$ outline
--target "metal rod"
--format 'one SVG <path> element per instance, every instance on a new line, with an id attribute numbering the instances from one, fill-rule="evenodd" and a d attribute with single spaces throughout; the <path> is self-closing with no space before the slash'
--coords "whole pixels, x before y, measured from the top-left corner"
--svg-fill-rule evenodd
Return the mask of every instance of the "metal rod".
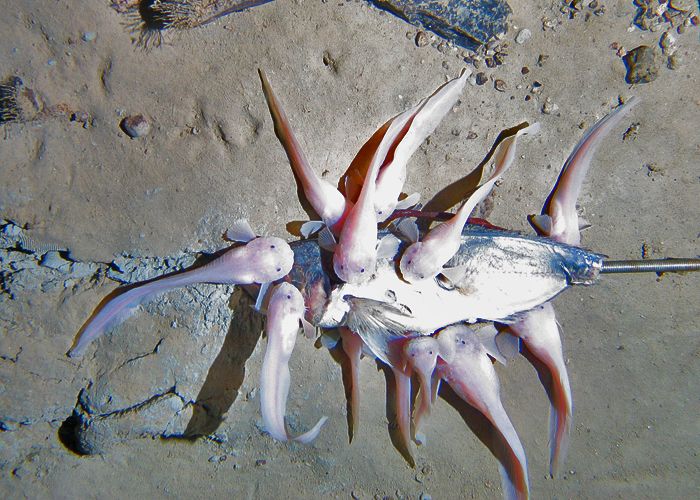
<path id="1" fill-rule="evenodd" d="M 639 260 L 608 260 L 603 262 L 600 273 L 604 274 L 611 273 L 626 273 L 649 272 L 659 273 L 670 272 L 687 272 L 700 271 L 700 258 L 669 258 L 665 259 Z"/>

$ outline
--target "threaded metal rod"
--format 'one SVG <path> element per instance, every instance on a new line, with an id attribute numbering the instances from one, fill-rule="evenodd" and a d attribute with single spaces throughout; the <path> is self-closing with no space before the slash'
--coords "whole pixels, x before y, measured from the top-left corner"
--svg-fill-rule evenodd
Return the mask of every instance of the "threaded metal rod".
<path id="1" fill-rule="evenodd" d="M 600 272 L 601 274 L 614 273 L 626 273 L 649 272 L 659 273 L 670 272 L 685 272 L 700 271 L 700 258 L 670 258 L 666 259 L 638 260 L 609 260 L 603 262 Z"/>

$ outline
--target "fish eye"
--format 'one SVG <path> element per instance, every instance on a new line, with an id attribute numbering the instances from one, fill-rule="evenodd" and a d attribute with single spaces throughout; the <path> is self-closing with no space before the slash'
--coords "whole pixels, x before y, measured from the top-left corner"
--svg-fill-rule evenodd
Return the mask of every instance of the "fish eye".
<path id="1" fill-rule="evenodd" d="M 273 244 L 271 245 L 270 246 L 271 249 L 275 249 L 277 247 Z"/>
<path id="2" fill-rule="evenodd" d="M 291 300 L 291 298 L 292 298 L 290 294 L 289 294 L 286 296 L 288 297 L 286 298 Z"/>
<path id="3" fill-rule="evenodd" d="M 427 352 L 431 355 L 433 355 L 433 351 L 431 350 L 430 350 Z"/>
<path id="4" fill-rule="evenodd" d="M 282 269 L 279 267 L 275 270 L 278 272 L 281 272 Z"/>
<path id="5" fill-rule="evenodd" d="M 362 273 L 366 272 L 365 271 L 365 268 L 361 268 L 360 271 Z"/>

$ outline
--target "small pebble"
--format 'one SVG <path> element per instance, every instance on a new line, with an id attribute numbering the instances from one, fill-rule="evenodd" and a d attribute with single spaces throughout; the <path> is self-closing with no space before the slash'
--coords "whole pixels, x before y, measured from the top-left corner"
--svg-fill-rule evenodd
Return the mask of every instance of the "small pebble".
<path id="1" fill-rule="evenodd" d="M 56 65 L 56 60 L 54 59 L 50 59 L 47 61 L 47 65 L 49 66 L 53 66 Z"/>
<path id="2" fill-rule="evenodd" d="M 550 56 L 545 54 L 540 54 L 538 57 L 537 65 L 541 67 L 546 63 Z"/>
<path id="3" fill-rule="evenodd" d="M 496 79 L 494 82 L 494 89 L 500 92 L 504 92 L 506 91 L 508 87 L 505 81 L 500 79 Z"/>
<path id="4" fill-rule="evenodd" d="M 478 72 L 476 76 L 476 81 L 477 85 L 483 85 L 489 80 L 484 72 Z"/>
<path id="5" fill-rule="evenodd" d="M 423 31 L 419 31 L 416 35 L 415 39 L 415 43 L 417 47 L 424 47 L 428 45 L 429 43 L 429 37 L 426 32 Z"/>
<path id="6" fill-rule="evenodd" d="M 87 31 L 89 32 L 84 32 L 81 37 L 83 41 L 88 42 L 90 42 L 96 39 L 97 34 L 95 32 Z"/>
<path id="7" fill-rule="evenodd" d="M 641 45 L 632 50 L 623 58 L 628 70 L 626 77 L 626 81 L 631 84 L 646 83 L 653 81 L 657 78 L 659 70 L 659 63 L 655 51 L 652 47 Z"/>
<path id="8" fill-rule="evenodd" d="M 532 35 L 531 31 L 526 28 L 520 30 L 517 34 L 515 38 L 515 42 L 519 44 L 523 44 L 524 43 L 530 39 Z"/>
<path id="9" fill-rule="evenodd" d="M 558 105 L 556 103 L 552 102 L 550 98 L 547 98 L 544 103 L 542 107 L 542 113 L 547 114 L 552 114 L 556 113 L 559 109 Z"/>
<path id="10" fill-rule="evenodd" d="M 478 138 L 478 134 L 477 133 L 473 131 L 469 131 L 467 134 L 466 139 L 471 140 Z"/>
<path id="11" fill-rule="evenodd" d="M 521 74 L 523 75 L 527 75 L 530 71 L 528 67 L 527 66 L 523 66 L 521 69 Z"/>
<path id="12" fill-rule="evenodd" d="M 261 467 L 259 466 L 264 466 L 267 464 L 267 460 L 265 459 L 257 459 L 255 463 L 256 466 Z"/>
<path id="13" fill-rule="evenodd" d="M 533 81 L 532 86 L 531 93 L 537 95 L 541 94 L 544 85 L 537 81 Z"/>
<path id="14" fill-rule="evenodd" d="M 121 124 L 122 129 L 132 138 L 136 138 L 144 136 L 148 134 L 151 127 L 149 121 L 141 114 L 129 116 L 122 121 Z"/>

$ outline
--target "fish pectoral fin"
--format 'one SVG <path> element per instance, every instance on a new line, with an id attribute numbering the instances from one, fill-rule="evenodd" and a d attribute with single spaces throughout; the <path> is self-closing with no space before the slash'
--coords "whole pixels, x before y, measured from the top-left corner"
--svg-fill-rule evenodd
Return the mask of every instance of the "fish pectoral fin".
<path id="1" fill-rule="evenodd" d="M 406 337 L 405 323 L 413 318 L 403 310 L 395 305 L 373 299 L 357 297 L 347 295 L 343 298 L 350 306 L 346 318 L 346 326 L 352 331 L 357 333 L 374 356 L 391 366 L 400 367 L 400 361 L 394 354 L 395 349 L 391 348 L 391 344 Z"/>
<path id="2" fill-rule="evenodd" d="M 326 225 L 321 221 L 308 221 L 303 223 L 300 228 L 300 232 L 303 238 L 308 239 L 312 235 L 322 230 Z"/>
<path id="3" fill-rule="evenodd" d="M 520 339 L 516 336 L 506 330 L 505 330 L 498 333 L 494 338 L 498 351 L 506 361 L 512 360 L 520 354 Z M 505 365 L 507 362 L 501 362 Z"/>
<path id="4" fill-rule="evenodd" d="M 335 237 L 329 228 L 326 226 L 319 232 L 318 237 L 318 242 L 319 246 L 325 250 L 332 252 L 334 251 L 337 244 Z"/>
<path id="5" fill-rule="evenodd" d="M 246 243 L 256 238 L 257 236 L 246 219 L 239 219 L 234 222 L 231 227 L 226 233 L 226 238 L 230 241 L 241 242 Z"/>
<path id="6" fill-rule="evenodd" d="M 400 234 L 404 236 L 409 242 L 414 243 L 419 240 L 419 232 L 417 224 L 414 220 L 406 218 L 397 223 L 396 227 Z"/>
<path id="7" fill-rule="evenodd" d="M 255 311 L 261 312 L 264 300 L 267 293 L 271 284 L 270 282 L 261 283 L 254 307 Z"/>
<path id="8" fill-rule="evenodd" d="M 448 279 L 452 284 L 456 284 L 463 280 L 466 274 L 467 266 L 456 266 L 448 268 L 443 267 L 440 273 Z"/>
<path id="9" fill-rule="evenodd" d="M 316 327 L 311 323 L 304 318 L 302 316 L 301 320 L 302 328 L 304 332 L 304 334 L 307 338 L 312 339 L 316 337 Z"/>
<path id="10" fill-rule="evenodd" d="M 393 259 L 397 253 L 399 249 L 401 242 L 397 237 L 392 234 L 388 234 L 379 240 L 377 246 L 377 259 Z"/>
<path id="11" fill-rule="evenodd" d="M 552 228 L 552 220 L 550 216 L 545 214 L 539 215 L 532 215 L 528 216 L 528 220 L 530 224 L 535 230 L 538 234 L 543 236 L 547 236 L 551 234 Z"/>
<path id="12" fill-rule="evenodd" d="M 508 360 L 513 358 L 518 352 L 516 347 L 515 355 L 508 357 L 503 351 L 500 344 L 498 342 L 498 337 L 499 333 L 495 326 L 491 325 L 485 326 L 477 331 L 476 331 L 475 335 L 478 341 L 484 348 L 489 356 L 504 365 L 506 365 Z M 503 347 L 512 349 L 512 347 L 507 345 Z M 517 336 L 515 340 L 516 344 L 518 341 Z M 509 354 L 512 351 L 508 351 Z"/>
<path id="13" fill-rule="evenodd" d="M 418 204 L 420 200 L 420 193 L 413 193 L 398 201 L 395 208 L 398 209 L 408 209 Z"/>

